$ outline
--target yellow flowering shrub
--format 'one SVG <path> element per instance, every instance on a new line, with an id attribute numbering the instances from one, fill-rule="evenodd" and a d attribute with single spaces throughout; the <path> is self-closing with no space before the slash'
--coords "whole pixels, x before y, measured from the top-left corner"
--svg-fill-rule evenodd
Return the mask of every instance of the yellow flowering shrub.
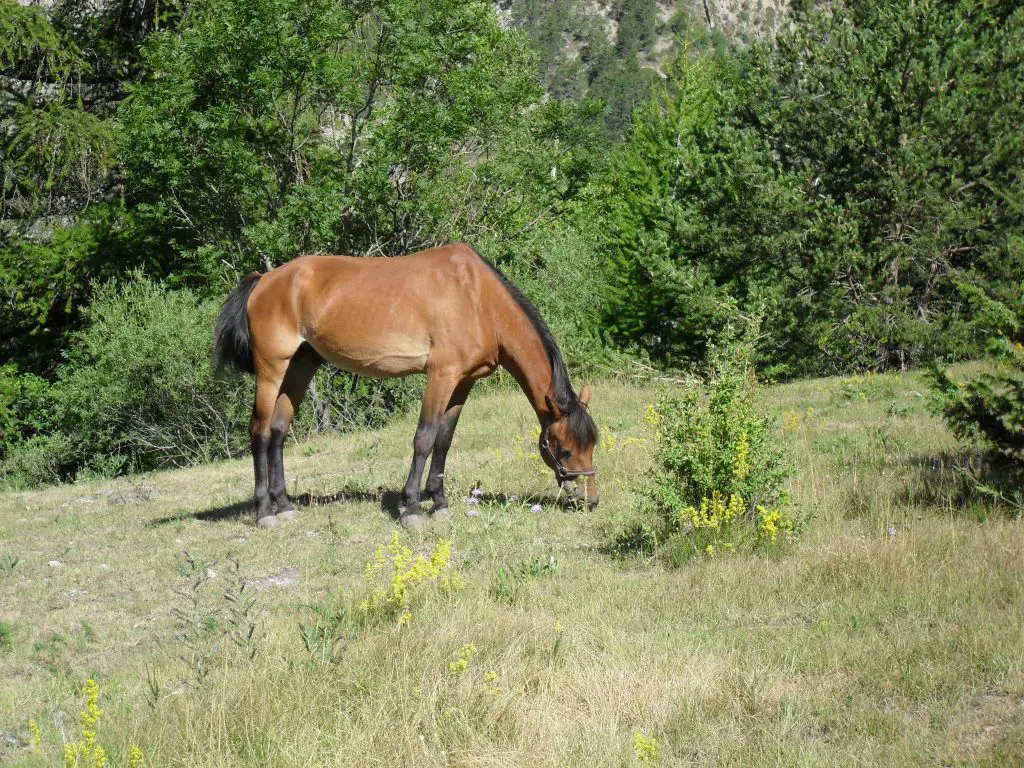
<path id="1" fill-rule="evenodd" d="M 443 539 L 438 541 L 434 549 L 429 555 L 415 553 L 401 542 L 399 533 L 395 531 L 389 544 L 378 546 L 373 560 L 366 563 L 365 576 L 371 590 L 369 595 L 360 605 L 361 611 L 367 615 L 397 616 L 399 625 L 407 624 L 413 617 L 411 608 L 414 596 L 431 587 L 449 592 L 463 588 L 464 584 L 461 574 L 451 564 L 451 542 Z"/>
<path id="2" fill-rule="evenodd" d="M 663 524 L 658 536 L 671 563 L 680 563 L 701 555 L 712 557 L 731 552 L 742 546 L 767 546 L 795 536 L 799 527 L 783 484 L 794 471 L 778 435 L 773 415 L 762 410 L 758 403 L 758 386 L 750 359 L 751 349 L 746 343 L 713 352 L 707 377 L 667 391 L 657 404 L 648 406 L 647 422 L 653 427 L 655 443 L 655 467 L 642 490 Z"/>
<path id="3" fill-rule="evenodd" d="M 653 737 L 647 736 L 639 731 L 633 732 L 633 746 L 634 754 L 638 761 L 645 763 L 655 763 L 659 761 L 661 748 L 659 742 Z"/>
<path id="4" fill-rule="evenodd" d="M 84 707 L 80 715 L 79 737 L 77 741 L 65 744 L 63 750 L 63 761 L 66 768 L 105 768 L 111 763 L 106 750 L 97 740 L 97 725 L 105 713 L 99 706 L 100 686 L 92 679 L 88 679 L 83 688 L 85 698 Z M 143 755 L 140 749 L 133 745 L 129 748 L 128 763 L 129 768 L 143 768 Z M 38 727 L 33 720 L 29 723 L 34 736 L 36 749 L 41 751 L 42 745 Z"/>
<path id="5" fill-rule="evenodd" d="M 449 663 L 449 670 L 454 674 L 458 674 L 465 671 L 477 654 L 478 650 L 474 644 L 470 643 L 464 645 L 457 654 L 455 659 Z"/>
<path id="6" fill-rule="evenodd" d="M 32 744 L 36 752 L 42 751 L 42 743 L 41 732 L 37 722 L 33 719 L 28 719 L 28 725 L 29 729 L 32 734 Z"/>

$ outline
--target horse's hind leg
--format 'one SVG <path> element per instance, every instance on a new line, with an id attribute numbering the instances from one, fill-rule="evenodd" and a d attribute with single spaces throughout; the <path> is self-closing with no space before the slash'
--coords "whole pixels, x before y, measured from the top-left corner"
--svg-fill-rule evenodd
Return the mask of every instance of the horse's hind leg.
<path id="1" fill-rule="evenodd" d="M 268 446 L 269 494 L 271 500 L 277 507 L 276 519 L 289 521 L 298 515 L 287 495 L 284 471 L 283 446 L 289 428 L 313 376 L 321 363 L 321 358 L 311 347 L 304 345 L 293 356 L 284 377 L 270 423 L 270 437 Z"/>
<path id="2" fill-rule="evenodd" d="M 444 476 L 446 459 L 463 406 L 475 382 L 467 378 L 457 386 L 440 421 L 433 448 L 426 489 L 431 494 L 434 515 L 443 515 L 448 512 L 448 504 L 444 491 Z"/>
<path id="3" fill-rule="evenodd" d="M 260 365 L 257 370 L 256 385 L 256 396 L 250 426 L 251 447 L 253 456 L 255 484 L 254 498 L 257 524 L 263 527 L 275 527 L 277 523 L 271 508 L 268 467 L 268 451 L 271 438 L 271 423 L 276 406 L 285 372 L 286 361 L 282 361 L 279 365 Z"/>

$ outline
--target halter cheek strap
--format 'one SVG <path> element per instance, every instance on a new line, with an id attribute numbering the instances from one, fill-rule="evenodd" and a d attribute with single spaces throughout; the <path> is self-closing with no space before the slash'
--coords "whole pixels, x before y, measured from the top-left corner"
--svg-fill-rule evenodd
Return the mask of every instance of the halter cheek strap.
<path id="1" fill-rule="evenodd" d="M 596 475 L 596 470 L 592 469 L 588 470 L 571 470 L 564 467 L 551 449 L 549 443 L 549 427 L 545 427 L 542 432 L 540 444 L 542 450 L 544 451 L 554 464 L 559 483 L 563 481 L 580 477 L 588 477 Z"/>

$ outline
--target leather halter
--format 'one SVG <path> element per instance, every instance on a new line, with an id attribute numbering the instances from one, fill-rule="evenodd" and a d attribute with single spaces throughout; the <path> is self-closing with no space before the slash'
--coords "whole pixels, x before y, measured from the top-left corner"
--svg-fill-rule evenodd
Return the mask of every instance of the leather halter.
<path id="1" fill-rule="evenodd" d="M 549 426 L 545 426 L 542 432 L 540 443 L 541 450 L 545 452 L 554 465 L 559 484 L 565 481 L 581 477 L 590 477 L 596 475 L 596 470 L 592 469 L 588 470 L 574 470 L 566 469 L 552 451 L 549 444 Z"/>

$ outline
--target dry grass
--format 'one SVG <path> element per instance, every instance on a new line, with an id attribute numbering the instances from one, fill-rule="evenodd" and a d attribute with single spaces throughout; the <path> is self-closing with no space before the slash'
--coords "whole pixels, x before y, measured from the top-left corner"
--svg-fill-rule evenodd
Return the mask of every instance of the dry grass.
<path id="1" fill-rule="evenodd" d="M 214 766 L 264 765 L 581 766 L 638 764 L 634 733 L 657 739 L 660 764 L 915 765 L 1021 764 L 1024 756 L 1024 533 L 1015 513 L 963 494 L 949 459 L 956 446 L 925 408 L 923 382 L 907 376 L 803 382 L 772 389 L 799 472 L 792 486 L 797 503 L 814 517 L 805 539 L 787 552 L 708 559 L 674 571 L 657 560 L 615 559 L 604 553 L 612 535 L 639 515 L 633 491 L 649 461 L 645 433 L 643 407 L 657 397 L 652 389 L 612 383 L 596 387 L 595 418 L 616 446 L 598 453 L 603 503 L 593 513 L 529 512 L 529 502 L 552 500 L 549 476 L 531 459 L 534 419 L 520 393 L 503 392 L 470 399 L 450 458 L 450 499 L 464 499 L 478 480 L 490 495 L 479 517 L 466 517 L 463 503 L 422 537 L 402 532 L 402 540 L 421 552 L 448 537 L 468 586 L 458 593 L 427 595 L 407 627 L 380 621 L 349 632 L 326 665 L 310 659 L 297 628 L 313 616 L 307 605 L 354 605 L 365 590 L 364 565 L 396 528 L 383 506 L 407 467 L 413 417 L 384 430 L 296 446 L 288 454 L 289 489 L 308 496 L 304 517 L 274 532 L 256 530 L 244 508 L 252 482 L 248 461 L 0 496 L 0 618 L 10 637 L 0 648 L 0 763 L 41 766 L 58 763 L 62 741 L 75 737 L 82 681 L 93 676 L 103 688 L 100 740 L 121 766 L 129 743 L 142 747 L 149 765 Z M 261 608 L 255 660 L 218 635 L 230 616 L 221 593 L 231 586 L 229 556 L 237 561 Z M 188 612 L 182 552 L 211 565 L 195 617 L 211 671 L 202 684 L 191 683 L 195 665 L 175 629 L 175 610 Z M 500 591 L 499 567 L 552 562 L 556 565 Z M 27 747 L 29 717 L 41 724 L 44 754 Z M 479 650 L 464 671 L 449 666 L 468 642 Z M 515 493 L 530 501 L 504 502 L 500 495 Z"/>

